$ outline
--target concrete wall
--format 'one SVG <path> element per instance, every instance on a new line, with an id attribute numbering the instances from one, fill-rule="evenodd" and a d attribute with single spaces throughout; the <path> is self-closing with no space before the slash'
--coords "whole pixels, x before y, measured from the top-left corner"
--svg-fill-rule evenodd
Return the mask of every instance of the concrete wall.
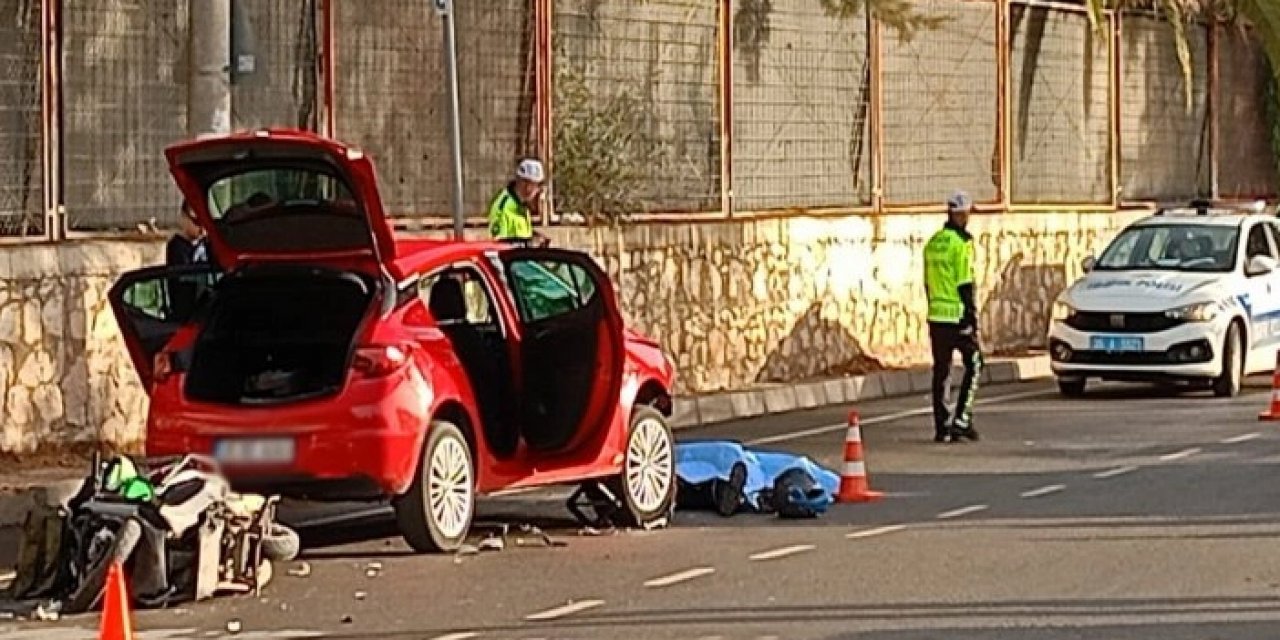
<path id="1" fill-rule="evenodd" d="M 644 225 L 619 229 L 555 229 L 556 244 L 589 249 L 617 279 L 620 298 L 629 321 L 642 331 L 661 339 L 679 363 L 681 391 L 688 393 L 744 388 L 759 382 L 801 380 L 866 369 L 872 359 L 893 367 L 927 360 L 919 253 L 926 239 L 941 224 L 941 215 L 875 217 L 797 218 L 688 225 Z M 0 452 L 25 452 L 72 442 L 101 441 L 125 447 L 140 443 L 146 400 L 123 347 L 105 294 L 119 272 L 159 261 L 162 251 L 159 241 L 92 241 L 0 248 Z M 1011 214 L 974 219 L 983 328 L 990 351 L 1016 351 L 1042 346 L 1049 304 L 1069 280 L 1077 276 L 1079 259 L 1101 247 L 1132 214 Z"/>

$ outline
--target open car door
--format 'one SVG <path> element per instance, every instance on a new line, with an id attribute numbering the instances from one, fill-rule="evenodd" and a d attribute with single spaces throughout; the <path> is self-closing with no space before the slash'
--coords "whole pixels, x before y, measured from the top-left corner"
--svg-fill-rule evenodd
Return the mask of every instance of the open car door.
<path id="1" fill-rule="evenodd" d="M 173 267 L 151 267 L 125 273 L 109 292 L 109 299 L 131 359 L 145 389 L 150 393 L 154 377 L 154 359 L 184 324 L 188 322 L 206 301 L 221 273 L 217 267 L 208 264 Z"/>
<path id="2" fill-rule="evenodd" d="M 549 453 L 569 451 L 607 427 L 618 405 L 625 361 L 623 323 L 609 278 L 587 254 L 553 249 L 516 248 L 501 252 L 500 256 L 522 327 L 519 349 L 521 436 L 531 450 Z"/>

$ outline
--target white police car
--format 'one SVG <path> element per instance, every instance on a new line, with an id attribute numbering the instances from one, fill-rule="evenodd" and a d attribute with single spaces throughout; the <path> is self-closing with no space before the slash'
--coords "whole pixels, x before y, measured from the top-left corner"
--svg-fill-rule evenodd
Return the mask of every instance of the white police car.
<path id="1" fill-rule="evenodd" d="M 1224 397 L 1237 395 L 1244 375 L 1273 370 L 1280 338 L 1280 220 L 1262 215 L 1260 203 L 1246 210 L 1214 209 L 1201 201 L 1188 210 L 1164 211 L 1136 222 L 1121 231 L 1097 259 L 1085 259 L 1086 275 L 1066 290 L 1054 304 L 1048 340 L 1052 367 L 1063 395 L 1083 395 L 1088 379 L 1201 385 Z"/>

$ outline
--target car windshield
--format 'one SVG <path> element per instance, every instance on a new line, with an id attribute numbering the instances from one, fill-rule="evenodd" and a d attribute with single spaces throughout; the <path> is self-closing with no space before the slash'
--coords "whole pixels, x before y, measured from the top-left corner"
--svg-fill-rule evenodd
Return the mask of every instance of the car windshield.
<path id="1" fill-rule="evenodd" d="M 1096 269 L 1108 271 L 1135 270 L 1161 270 L 1211 272 L 1230 272 L 1234 266 L 1239 230 L 1238 226 L 1204 225 L 1155 225 L 1131 227 L 1123 231 L 1106 249 L 1097 263 Z"/>

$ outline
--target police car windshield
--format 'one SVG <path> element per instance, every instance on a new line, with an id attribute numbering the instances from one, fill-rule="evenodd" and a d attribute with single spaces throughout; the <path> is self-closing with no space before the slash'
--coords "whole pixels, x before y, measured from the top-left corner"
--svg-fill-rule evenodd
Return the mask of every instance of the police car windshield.
<path id="1" fill-rule="evenodd" d="M 1239 234 L 1239 226 L 1189 224 L 1185 225 L 1154 225 L 1131 227 L 1123 231 L 1106 249 L 1096 265 L 1096 270 L 1111 271 L 1136 270 L 1158 270 L 1204 272 L 1230 272 L 1233 268 Z"/>

